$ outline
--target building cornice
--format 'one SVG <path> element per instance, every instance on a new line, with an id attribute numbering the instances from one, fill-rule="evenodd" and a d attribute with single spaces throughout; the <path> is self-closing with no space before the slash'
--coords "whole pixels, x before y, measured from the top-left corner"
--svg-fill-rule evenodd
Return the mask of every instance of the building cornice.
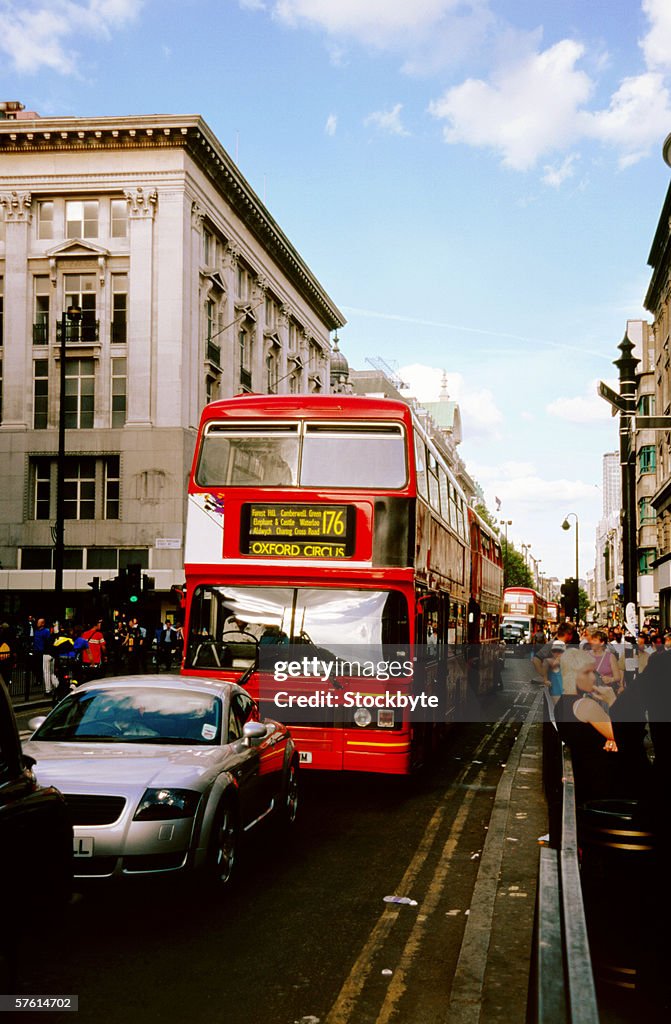
<path id="1" fill-rule="evenodd" d="M 330 331 L 343 326 L 347 321 L 317 280 L 204 120 L 198 115 L 142 115 L 138 116 L 87 118 L 47 118 L 0 122 L 0 157 L 33 152 L 88 152 L 118 150 L 182 148 L 208 176 L 233 210 L 306 299 Z"/>

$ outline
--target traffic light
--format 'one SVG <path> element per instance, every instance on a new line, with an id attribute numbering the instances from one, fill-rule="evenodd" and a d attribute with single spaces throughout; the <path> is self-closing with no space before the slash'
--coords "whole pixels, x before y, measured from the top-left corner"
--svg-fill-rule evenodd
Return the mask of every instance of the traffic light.
<path id="1" fill-rule="evenodd" d="M 564 613 L 566 618 L 571 618 L 577 622 L 579 618 L 579 586 L 578 581 L 574 578 L 567 578 L 560 588 L 564 607 Z"/>
<path id="2" fill-rule="evenodd" d="M 91 588 L 94 594 L 98 594 L 100 590 L 100 577 L 93 577 L 92 581 L 89 581 L 87 585 Z"/>
<path id="3" fill-rule="evenodd" d="M 155 577 L 153 577 L 143 574 L 142 579 L 142 591 L 145 596 L 153 592 L 155 588 Z"/>
<path id="4" fill-rule="evenodd" d="M 142 594 L 142 566 L 138 563 L 128 564 L 125 571 L 127 599 L 129 603 L 133 605 L 138 603 Z"/>

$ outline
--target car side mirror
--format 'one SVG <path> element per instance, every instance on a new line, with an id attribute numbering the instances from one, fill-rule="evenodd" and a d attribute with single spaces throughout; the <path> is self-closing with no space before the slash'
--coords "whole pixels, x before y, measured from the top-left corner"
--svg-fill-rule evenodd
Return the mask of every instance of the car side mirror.
<path id="1" fill-rule="evenodd" d="M 266 726 L 262 722 L 250 721 L 243 726 L 243 742 L 245 746 L 249 747 L 259 744 L 266 736 L 268 731 Z"/>
<path id="2" fill-rule="evenodd" d="M 46 720 L 46 716 L 38 716 L 31 718 L 28 722 L 28 726 L 33 732 L 37 730 L 44 722 Z"/>
<path id="3" fill-rule="evenodd" d="M 31 770 L 35 765 L 37 763 L 35 758 L 30 755 L 24 754 L 22 756 L 23 764 L 25 768 Z"/>

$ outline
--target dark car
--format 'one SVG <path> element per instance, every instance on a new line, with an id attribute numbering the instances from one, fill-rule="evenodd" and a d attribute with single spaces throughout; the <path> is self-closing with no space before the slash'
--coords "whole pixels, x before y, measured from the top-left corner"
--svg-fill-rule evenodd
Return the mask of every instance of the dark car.
<path id="1" fill-rule="evenodd" d="M 509 623 L 504 623 L 501 628 L 501 639 L 507 647 L 519 647 L 525 643 L 525 629 L 521 624 Z"/>
<path id="2" fill-rule="evenodd" d="M 73 870 L 73 831 L 62 795 L 53 787 L 39 785 L 32 770 L 34 759 L 23 755 L 15 717 L 7 689 L 0 680 L 0 883 L 2 887 L 0 922 L 0 991 L 12 991 L 1 984 L 11 984 L 16 964 L 16 954 L 20 944 L 21 929 L 32 911 L 31 899 L 43 912 L 67 902 L 71 898 Z"/>

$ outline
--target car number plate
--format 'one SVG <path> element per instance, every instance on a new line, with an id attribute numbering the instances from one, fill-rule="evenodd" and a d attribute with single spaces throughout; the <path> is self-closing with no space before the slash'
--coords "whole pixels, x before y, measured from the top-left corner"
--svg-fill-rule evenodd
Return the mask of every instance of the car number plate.
<path id="1" fill-rule="evenodd" d="M 312 752 L 306 751 L 299 751 L 299 759 L 300 763 L 307 764 L 312 763 Z"/>
<path id="2" fill-rule="evenodd" d="M 73 853 L 75 858 L 89 857 L 93 856 L 94 841 L 92 837 L 74 837 L 73 842 Z"/>

